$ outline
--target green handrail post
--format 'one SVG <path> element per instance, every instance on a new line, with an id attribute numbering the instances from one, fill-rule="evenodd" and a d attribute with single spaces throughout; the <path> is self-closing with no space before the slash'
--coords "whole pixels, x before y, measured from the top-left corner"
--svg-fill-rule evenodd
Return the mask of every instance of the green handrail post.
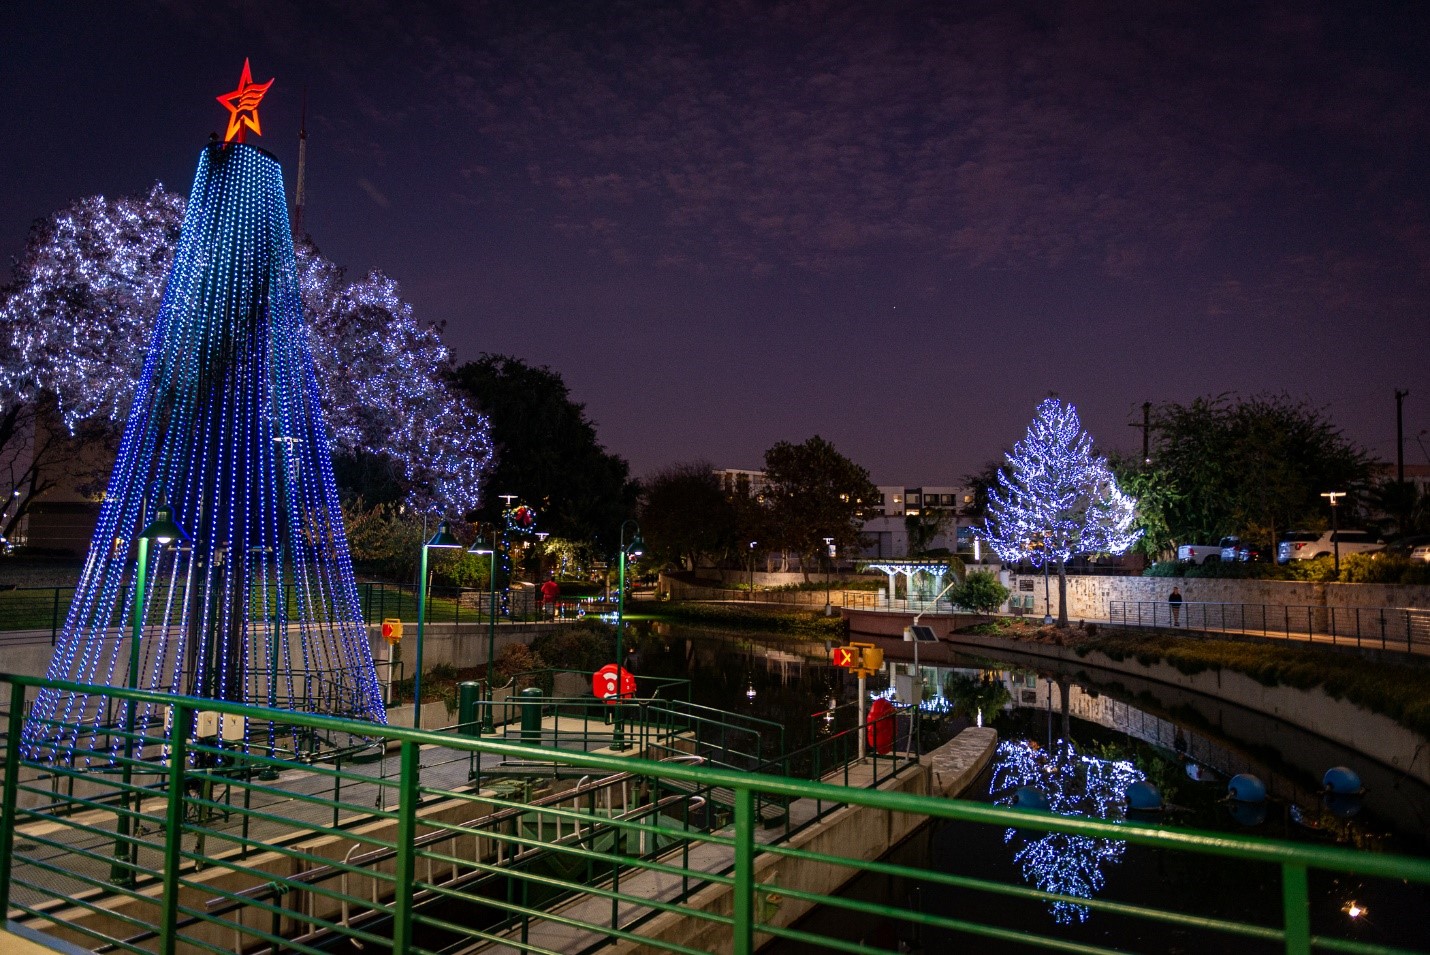
<path id="1" fill-rule="evenodd" d="M 160 955 L 175 955 L 178 946 L 177 929 L 180 889 L 180 867 L 182 863 L 182 841 L 185 799 L 184 794 L 184 773 L 187 760 L 187 738 L 193 710 L 183 702 L 177 702 L 173 705 L 169 741 L 169 759 L 168 796 L 164 845 L 163 890 L 159 923 Z"/>
<path id="2" fill-rule="evenodd" d="M 754 861 L 754 835 L 756 827 L 753 790 L 743 786 L 735 789 L 735 847 L 735 855 L 732 939 L 734 955 L 751 955 L 754 951 L 754 900 L 755 884 Z"/>
<path id="3" fill-rule="evenodd" d="M 131 696 L 125 703 L 125 726 L 124 763 L 121 776 L 123 791 L 121 795 L 121 807 L 116 826 L 116 843 L 110 877 L 111 883 L 127 887 L 134 886 L 137 869 L 137 844 L 130 840 L 130 811 L 141 805 L 131 793 L 136 727 L 137 703 Z M 138 672 L 141 656 L 140 649 L 143 626 L 149 540 L 145 533 L 140 533 L 136 542 L 137 558 L 134 592 L 134 602 L 128 662 L 127 687 L 131 690 L 138 688 Z M 145 524 L 145 510 L 141 508 L 140 525 Z"/>
<path id="4" fill-rule="evenodd" d="M 1307 869 L 1305 865 L 1288 862 L 1282 864 L 1285 949 L 1288 955 L 1308 955 L 1311 951 L 1311 937 L 1309 911 L 1309 895 Z"/>
<path id="5" fill-rule="evenodd" d="M 417 811 L 420 794 L 420 748 L 418 742 L 405 738 L 401 744 L 397 827 L 395 841 L 393 924 L 392 952 L 404 955 L 412 948 L 414 915 L 413 904 L 415 873 L 415 840 Z"/>
<path id="6" fill-rule="evenodd" d="M 420 549 L 419 578 L 417 593 L 417 621 L 415 641 L 415 656 L 413 686 L 414 709 L 413 728 L 421 729 L 421 682 L 423 662 L 423 647 L 425 608 L 424 603 L 428 565 L 428 548 L 425 543 Z"/>
<path id="7" fill-rule="evenodd" d="M 12 683 L 5 755 L 5 773 L 3 794 L 0 798 L 0 921 L 3 921 L 9 907 L 18 796 L 18 780 L 20 764 L 19 750 L 23 726 L 25 686 Z"/>

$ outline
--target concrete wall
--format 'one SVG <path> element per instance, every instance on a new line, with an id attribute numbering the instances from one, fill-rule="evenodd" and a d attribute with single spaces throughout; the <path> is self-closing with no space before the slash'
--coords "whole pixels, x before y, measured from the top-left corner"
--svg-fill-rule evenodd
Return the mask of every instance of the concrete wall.
<path id="1" fill-rule="evenodd" d="M 1186 674 L 1163 662 L 1146 666 L 1131 658 L 1118 661 L 1097 652 L 1079 656 L 1072 648 L 972 634 L 958 634 L 950 639 L 956 647 L 975 649 L 982 648 L 1058 660 L 1072 667 L 1089 666 L 1132 675 L 1183 688 L 1260 713 L 1266 714 L 1355 750 L 1424 783 L 1430 784 L 1430 741 L 1387 717 L 1371 712 L 1342 699 L 1333 698 L 1322 691 L 1282 686 L 1265 686 L 1248 676 L 1225 669 Z"/>
<path id="2" fill-rule="evenodd" d="M 1374 610 L 1385 608 L 1430 608 L 1430 585 L 1357 584 L 1212 578 L 1165 578 L 1079 575 L 1067 577 L 1068 615 L 1073 620 L 1107 620 L 1109 601 L 1142 601 L 1164 603 L 1174 586 L 1179 587 L 1185 601 L 1197 603 L 1258 604 L 1299 607 L 1335 607 L 1337 611 Z M 1040 616 L 1045 612 L 1043 576 L 1008 574 L 1003 574 L 1003 581 L 1013 592 L 1034 595 L 1034 614 Z M 1057 613 L 1058 582 L 1055 574 L 1048 581 L 1054 616 Z M 1020 589 L 1030 583 L 1031 590 Z"/>

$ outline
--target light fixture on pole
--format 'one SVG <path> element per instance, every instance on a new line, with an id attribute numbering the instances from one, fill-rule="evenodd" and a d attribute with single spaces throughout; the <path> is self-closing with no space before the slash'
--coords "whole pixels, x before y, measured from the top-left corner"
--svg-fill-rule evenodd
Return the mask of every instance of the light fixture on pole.
<path id="1" fill-rule="evenodd" d="M 643 555 L 643 542 L 640 535 L 639 524 L 633 519 L 627 519 L 620 527 L 620 548 L 618 558 L 619 562 L 616 661 L 617 668 L 623 667 L 624 629 L 624 614 L 626 570 L 628 556 L 637 557 Z M 623 716 L 618 694 L 614 721 L 612 750 L 622 750 L 628 748 L 623 735 Z M 627 544 L 625 534 L 627 525 L 632 525 L 634 529 L 632 540 Z"/>
<path id="2" fill-rule="evenodd" d="M 750 541 L 748 546 L 749 548 L 749 563 L 748 594 L 747 599 L 753 602 L 753 577 L 756 549 L 759 541 Z"/>
<path id="3" fill-rule="evenodd" d="M 914 670 L 911 693 L 916 714 L 923 703 L 923 689 L 921 668 L 919 662 L 919 646 L 921 642 L 938 643 L 938 639 L 931 628 L 918 624 L 921 618 L 927 610 L 922 610 L 914 616 L 910 626 L 904 629 L 903 638 L 905 642 L 912 642 L 914 646 Z M 937 602 L 959 583 L 956 573 L 954 579 L 933 598 L 932 608 L 937 614 Z"/>
<path id="4" fill-rule="evenodd" d="M 1332 536 L 1334 559 L 1334 568 L 1338 579 L 1340 570 L 1339 559 L 1339 546 L 1338 523 L 1337 518 L 1339 499 L 1346 496 L 1348 492 L 1327 492 L 1319 495 L 1329 500 L 1331 510 L 1332 526 Z"/>
<path id="5" fill-rule="evenodd" d="M 173 510 L 161 493 L 155 508 L 155 517 L 139 534 L 136 541 L 136 568 L 129 662 L 126 685 L 131 692 L 137 689 L 141 642 L 148 570 L 148 551 L 151 540 L 163 546 L 175 541 L 189 542 L 188 534 L 174 521 Z M 137 845 L 129 841 L 129 825 L 134 796 L 131 790 L 136 734 L 136 701 L 131 697 L 125 703 L 125 756 L 121 776 L 126 808 L 118 817 L 115 857 L 111 870 L 110 882 L 132 887 L 137 869 Z M 140 525 L 144 525 L 145 509 L 141 503 Z"/>
<path id="6" fill-rule="evenodd" d="M 439 523 L 437 531 L 421 548 L 419 567 L 419 577 L 417 595 L 417 622 L 413 686 L 414 708 L 414 728 L 421 729 L 421 680 L 423 664 L 423 645 L 428 564 L 428 550 L 434 548 L 452 549 L 461 547 L 460 543 L 450 532 L 449 522 L 444 520 Z"/>
<path id="7" fill-rule="evenodd" d="M 490 555 L 489 582 L 489 602 L 488 651 L 486 663 L 487 705 L 482 722 L 482 733 L 494 733 L 494 678 L 495 662 L 494 655 L 496 611 L 495 592 L 496 557 L 498 534 L 493 530 L 491 548 L 483 548 L 475 545 L 467 552 L 480 555 Z"/>
<path id="8" fill-rule="evenodd" d="M 826 603 L 824 614 L 828 618 L 833 615 L 831 593 L 831 566 L 836 553 L 833 537 L 822 537 L 826 547 L 828 562 L 826 568 Z"/>

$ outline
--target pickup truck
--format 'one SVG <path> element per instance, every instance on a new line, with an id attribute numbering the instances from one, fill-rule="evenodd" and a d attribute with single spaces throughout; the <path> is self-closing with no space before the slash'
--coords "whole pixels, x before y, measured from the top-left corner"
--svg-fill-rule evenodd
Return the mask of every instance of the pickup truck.
<path id="1" fill-rule="evenodd" d="M 1218 544 L 1189 544 L 1179 545 L 1177 552 L 1177 561 L 1201 565 L 1208 562 L 1221 562 L 1224 547 L 1236 547 L 1240 542 L 1235 538 L 1223 538 Z"/>

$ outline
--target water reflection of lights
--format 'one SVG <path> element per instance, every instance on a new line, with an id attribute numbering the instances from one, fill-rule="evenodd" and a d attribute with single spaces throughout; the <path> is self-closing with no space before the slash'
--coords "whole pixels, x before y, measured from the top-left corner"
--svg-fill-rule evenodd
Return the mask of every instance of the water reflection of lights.
<path id="1" fill-rule="evenodd" d="M 1101 759 L 1078 754 L 1072 744 L 1059 740 L 1051 753 L 1032 741 L 1004 741 L 998 747 L 991 788 L 997 803 L 1008 805 L 1019 786 L 1034 786 L 1046 795 L 1050 812 L 1110 819 L 1121 819 L 1127 786 L 1146 777 L 1130 761 Z M 1027 841 L 1013 856 L 1021 866 L 1023 877 L 1042 891 L 1089 899 L 1105 885 L 1104 866 L 1119 861 L 1127 844 L 1120 840 L 1090 838 L 1059 833 L 1048 833 L 1036 838 L 1023 836 Z M 1051 912 L 1059 924 L 1086 920 L 1089 910 L 1084 906 L 1060 901 L 1051 903 Z M 1005 834 L 1005 843 L 1020 836 L 1020 830 L 1010 828 Z"/>

